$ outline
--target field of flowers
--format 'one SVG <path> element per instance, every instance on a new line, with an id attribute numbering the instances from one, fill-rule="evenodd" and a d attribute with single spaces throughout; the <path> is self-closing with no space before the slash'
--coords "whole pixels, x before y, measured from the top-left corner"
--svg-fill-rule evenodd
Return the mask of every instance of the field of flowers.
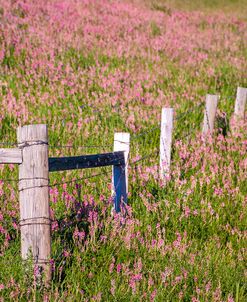
<path id="1" fill-rule="evenodd" d="M 190 9 L 177 1 L 126 0 L 122 1 L 58 0 L 0 0 L 0 148 L 16 143 L 16 129 L 19 125 L 46 123 L 49 129 L 49 156 L 63 156 L 112 152 L 114 132 L 129 132 L 131 136 L 130 160 L 134 161 L 147 155 L 153 154 L 129 169 L 129 204 L 123 215 L 111 215 L 111 168 L 52 173 L 50 184 L 66 182 L 105 171 L 106 175 L 50 187 L 50 199 L 52 226 L 52 265 L 53 277 L 50 290 L 35 282 L 35 272 L 23 270 L 20 254 L 20 240 L 18 184 L 4 179 L 18 179 L 18 167 L 14 165 L 0 165 L 0 301 L 212 301 L 243 302 L 247 300 L 246 238 L 247 214 L 247 155 L 247 124 L 243 123 L 233 134 L 227 126 L 223 134 L 217 122 L 214 136 L 203 143 L 200 137 L 203 108 L 199 107 L 176 121 L 174 125 L 171 176 L 169 183 L 164 186 L 159 180 L 157 174 L 159 159 L 156 150 L 159 145 L 159 127 L 161 108 L 166 106 L 174 108 L 177 116 L 204 101 L 206 93 L 219 94 L 218 119 L 225 114 L 229 120 L 233 112 L 237 86 L 247 87 L 247 19 L 238 5 L 245 7 L 246 1 L 226 1 L 231 7 L 224 11 L 223 6 L 212 7 L 205 5 L 214 1 L 200 1 L 200 10 Z M 74 146 L 65 149 L 59 146 Z"/>

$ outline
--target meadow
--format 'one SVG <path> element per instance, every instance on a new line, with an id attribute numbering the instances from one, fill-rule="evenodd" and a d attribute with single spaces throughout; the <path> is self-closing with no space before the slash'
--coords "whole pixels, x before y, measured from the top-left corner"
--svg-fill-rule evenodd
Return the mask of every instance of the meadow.
<path id="1" fill-rule="evenodd" d="M 0 165 L 0 301 L 201 301 L 243 302 L 247 300 L 246 238 L 247 214 L 247 156 L 247 125 L 245 121 L 234 133 L 228 126 L 225 133 L 221 130 L 220 117 L 227 116 L 228 123 L 233 113 L 237 86 L 247 87 L 247 26 L 246 1 L 170 1 L 126 0 L 122 1 L 58 0 L 23 0 L 10 1 L 0 0 L 0 148 L 16 145 L 16 128 L 21 125 L 46 123 L 49 130 L 49 156 L 92 154 L 112 151 L 114 132 L 130 132 L 130 162 L 146 158 L 129 167 L 129 192 L 128 205 L 120 215 L 112 215 L 111 180 L 111 167 L 50 174 L 50 201 L 52 225 L 52 265 L 53 276 L 50 290 L 35 282 L 35 272 L 30 264 L 28 272 L 23 266 L 20 254 L 20 238 L 18 188 L 17 182 L 9 180 L 18 178 L 18 167 L 13 165 Z M 173 107 L 177 118 L 174 125 L 171 173 L 170 181 L 165 185 L 158 179 L 158 152 L 160 133 L 159 126 L 162 107 Z M 198 105 L 204 102 L 207 93 L 220 95 L 214 136 L 202 142 L 201 129 L 204 108 Z"/>

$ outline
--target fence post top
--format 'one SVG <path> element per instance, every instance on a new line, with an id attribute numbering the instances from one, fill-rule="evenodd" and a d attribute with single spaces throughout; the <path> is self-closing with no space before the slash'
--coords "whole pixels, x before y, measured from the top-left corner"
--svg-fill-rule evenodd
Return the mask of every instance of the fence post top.
<path id="1" fill-rule="evenodd" d="M 115 132 L 114 135 L 123 135 L 126 136 L 124 135 L 128 136 L 126 135 L 130 136 L 130 133 L 126 132 Z"/>
<path id="2" fill-rule="evenodd" d="M 237 90 L 237 99 L 246 99 L 247 97 L 247 88 L 242 87 L 238 87 Z"/>
<path id="3" fill-rule="evenodd" d="M 32 125 L 27 125 L 21 126 L 17 128 L 17 138 L 19 143 L 21 143 L 27 141 L 33 141 L 37 140 L 48 141 L 48 128 L 46 124 L 34 124 Z"/>
<path id="4" fill-rule="evenodd" d="M 162 111 L 174 111 L 174 108 L 172 107 L 162 107 Z"/>
<path id="5" fill-rule="evenodd" d="M 206 94 L 206 97 L 209 98 L 219 98 L 219 94 Z"/>
<path id="6" fill-rule="evenodd" d="M 115 132 L 114 135 L 114 141 L 118 140 L 123 141 L 126 143 L 129 143 L 130 139 L 130 133 L 124 132 Z"/>
<path id="7" fill-rule="evenodd" d="M 20 126 L 16 129 L 26 129 L 30 128 L 34 129 L 36 128 L 40 129 L 43 128 L 47 128 L 47 124 L 31 124 L 29 125 Z"/>
<path id="8" fill-rule="evenodd" d="M 246 92 L 247 92 L 247 88 L 245 87 L 238 86 L 237 89 L 238 90 L 242 90 Z"/>
<path id="9" fill-rule="evenodd" d="M 161 118 L 161 126 L 162 124 L 167 122 L 167 120 L 171 122 L 172 122 L 174 113 L 174 108 L 172 108 L 162 107 Z"/>

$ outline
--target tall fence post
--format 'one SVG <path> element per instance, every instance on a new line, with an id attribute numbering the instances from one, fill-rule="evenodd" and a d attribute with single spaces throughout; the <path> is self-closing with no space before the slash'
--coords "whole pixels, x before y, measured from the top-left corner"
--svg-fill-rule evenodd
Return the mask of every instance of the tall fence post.
<path id="1" fill-rule="evenodd" d="M 213 95 L 207 94 L 206 97 L 206 104 L 204 114 L 204 118 L 202 132 L 203 136 L 207 135 L 208 134 L 212 134 L 214 129 L 214 125 L 216 114 L 217 107 L 219 96 L 217 95 Z"/>
<path id="2" fill-rule="evenodd" d="M 161 125 L 160 146 L 160 178 L 164 181 L 168 179 L 170 174 L 171 153 L 172 141 L 173 119 L 173 112 L 174 112 L 173 108 L 162 108 Z"/>
<path id="3" fill-rule="evenodd" d="M 125 151 L 124 155 L 125 157 L 125 161 L 124 165 L 114 165 L 113 168 L 113 180 L 112 178 L 113 184 L 114 210 L 118 213 L 119 213 L 121 208 L 121 201 L 125 203 L 127 203 L 128 188 L 128 162 L 129 158 L 130 140 L 130 134 L 128 133 L 115 133 L 114 136 L 114 152 L 119 151 Z"/>
<path id="4" fill-rule="evenodd" d="M 23 160 L 19 167 L 19 187 L 20 209 L 21 244 L 21 253 L 24 260 L 31 256 L 34 262 L 34 265 L 38 268 L 40 273 L 38 275 L 42 272 L 44 273 L 46 286 L 51 279 L 51 269 L 49 261 L 51 254 L 51 233 L 49 203 L 49 195 L 48 148 L 48 135 L 47 126 L 42 124 L 37 125 L 29 125 L 17 128 L 18 147 L 22 150 L 22 156 Z"/>
<path id="5" fill-rule="evenodd" d="M 235 103 L 234 114 L 234 119 L 240 121 L 244 120 L 245 116 L 245 108 L 247 96 L 247 88 L 239 87 L 237 89 L 237 94 Z"/>

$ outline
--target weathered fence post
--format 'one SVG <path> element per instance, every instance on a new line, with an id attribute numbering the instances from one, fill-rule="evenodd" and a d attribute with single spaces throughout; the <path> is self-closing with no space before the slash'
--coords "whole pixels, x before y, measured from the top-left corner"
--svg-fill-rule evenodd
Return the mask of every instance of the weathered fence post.
<path id="1" fill-rule="evenodd" d="M 31 256 L 35 265 L 40 271 L 44 272 L 45 282 L 48 285 L 51 278 L 51 270 L 49 261 L 51 254 L 51 235 L 49 205 L 49 195 L 48 148 L 48 133 L 46 125 L 41 124 L 39 125 L 29 125 L 18 128 L 17 132 L 18 146 L 22 151 L 22 162 L 19 166 L 19 187 L 20 209 L 21 244 L 22 259 L 26 259 Z"/>
<path id="2" fill-rule="evenodd" d="M 125 161 L 124 165 L 114 165 L 113 168 L 113 189 L 114 205 L 114 209 L 118 214 L 120 211 L 121 207 L 121 201 L 122 201 L 127 204 L 128 186 L 128 161 L 129 157 L 130 141 L 130 134 L 128 133 L 115 133 L 114 136 L 114 152 L 117 151 L 125 151 L 124 155 L 125 157 Z"/>
<path id="3" fill-rule="evenodd" d="M 234 119 L 240 121 L 244 120 L 245 116 L 245 108 L 247 96 L 247 88 L 239 87 L 237 89 L 237 94 L 235 103 L 234 114 Z"/>
<path id="4" fill-rule="evenodd" d="M 172 141 L 173 119 L 173 112 L 174 112 L 173 108 L 162 108 L 161 125 L 160 146 L 160 178 L 164 181 L 168 180 L 170 173 L 171 153 Z"/>
<path id="5" fill-rule="evenodd" d="M 213 95 L 207 94 L 206 97 L 206 104 L 204 114 L 204 118 L 202 132 L 203 136 L 207 135 L 208 134 L 212 134 L 214 129 L 214 125 L 216 114 L 217 107 L 219 96 L 217 95 Z"/>

